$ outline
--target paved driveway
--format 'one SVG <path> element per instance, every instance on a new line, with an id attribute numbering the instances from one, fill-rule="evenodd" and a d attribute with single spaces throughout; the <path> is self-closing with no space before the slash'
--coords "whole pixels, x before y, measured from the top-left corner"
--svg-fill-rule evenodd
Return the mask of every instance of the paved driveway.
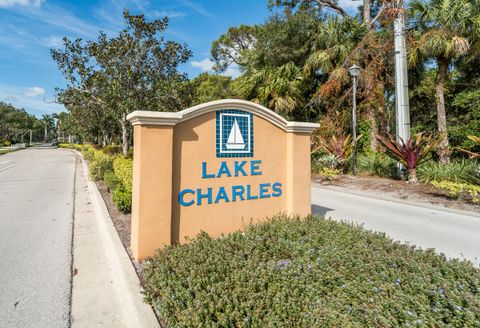
<path id="1" fill-rule="evenodd" d="M 75 158 L 73 152 L 43 147 L 18 151 L 0 156 L 0 327 L 68 327 L 70 315 L 71 266 L 71 252 Z"/>
<path id="2" fill-rule="evenodd" d="M 424 248 L 434 248 L 439 252 L 451 257 L 471 260 L 476 266 L 480 266 L 480 216 L 470 213 L 438 208 L 428 208 L 418 204 L 409 204 L 383 200 L 323 187 L 314 184 L 312 188 L 312 213 L 338 220 L 344 220 L 360 224 L 369 230 L 384 232 L 393 239 L 411 243 Z"/>

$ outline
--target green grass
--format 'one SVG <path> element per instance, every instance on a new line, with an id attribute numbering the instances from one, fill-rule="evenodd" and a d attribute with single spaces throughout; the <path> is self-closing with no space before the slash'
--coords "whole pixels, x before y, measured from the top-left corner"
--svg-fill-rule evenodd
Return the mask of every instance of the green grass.
<path id="1" fill-rule="evenodd" d="M 278 217 L 271 221 L 247 227 L 244 232 L 236 232 L 220 238 L 212 238 L 203 233 L 186 245 L 167 247 L 146 264 L 144 275 L 146 282 L 146 301 L 154 306 L 169 327 L 402 327 L 411 326 L 434 327 L 480 327 L 480 271 L 467 262 L 455 260 L 449 261 L 430 250 L 424 251 L 392 241 L 381 234 L 374 234 L 356 226 L 312 217 L 301 219 Z"/>

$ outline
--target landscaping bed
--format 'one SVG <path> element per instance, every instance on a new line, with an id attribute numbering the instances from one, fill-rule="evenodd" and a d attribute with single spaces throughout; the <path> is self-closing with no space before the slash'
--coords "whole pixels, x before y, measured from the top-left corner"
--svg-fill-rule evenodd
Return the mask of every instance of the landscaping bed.
<path id="1" fill-rule="evenodd" d="M 341 175 L 331 178 L 326 178 L 319 174 L 312 174 L 312 181 L 324 186 L 333 186 L 347 189 L 355 191 L 360 191 L 370 195 L 382 198 L 386 197 L 401 200 L 425 203 L 431 205 L 435 205 L 442 206 L 454 209 L 466 210 L 480 213 L 480 204 L 475 204 L 460 198 L 454 198 L 448 195 L 448 193 L 429 184 L 409 184 L 403 181 L 366 175 L 359 175 L 355 176 L 347 175 Z"/>
<path id="2" fill-rule="evenodd" d="M 390 240 L 382 234 L 368 232 L 357 226 L 311 217 L 300 219 L 278 217 L 268 222 L 250 226 L 243 232 L 236 232 L 220 238 L 212 238 L 203 233 L 186 245 L 167 247 L 145 265 L 144 274 L 147 301 L 154 306 L 168 326 L 179 327 L 219 326 L 224 327 L 281 327 L 412 326 L 436 327 L 449 326 L 480 326 L 480 271 L 467 261 L 449 260 L 429 250 L 425 251 Z"/>

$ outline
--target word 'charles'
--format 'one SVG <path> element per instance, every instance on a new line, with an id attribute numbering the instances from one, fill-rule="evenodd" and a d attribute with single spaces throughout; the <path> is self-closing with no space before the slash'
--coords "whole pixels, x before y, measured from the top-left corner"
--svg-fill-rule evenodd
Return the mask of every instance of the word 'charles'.
<path id="1" fill-rule="evenodd" d="M 227 187 L 209 188 L 189 188 L 181 190 L 178 195 L 178 201 L 183 206 L 189 206 L 196 205 L 224 203 L 263 199 L 274 197 L 280 197 L 282 194 L 282 183 L 278 182 L 264 182 L 254 186 L 249 184 L 245 185 L 241 184 L 233 185 Z M 229 165 L 226 161 L 222 161 L 217 170 L 210 170 L 206 162 L 202 162 L 201 175 L 203 179 L 216 179 L 251 176 L 262 176 L 261 165 L 261 160 L 251 160 L 249 161 L 235 161 Z"/>

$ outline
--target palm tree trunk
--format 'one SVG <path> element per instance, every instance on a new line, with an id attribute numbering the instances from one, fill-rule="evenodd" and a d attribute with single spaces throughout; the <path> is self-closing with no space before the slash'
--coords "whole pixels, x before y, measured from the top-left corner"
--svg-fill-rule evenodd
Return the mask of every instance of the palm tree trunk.
<path id="1" fill-rule="evenodd" d="M 411 168 L 408 172 L 408 183 L 414 184 L 418 183 L 417 175 L 416 170 L 416 168 L 412 169 Z"/>
<path id="2" fill-rule="evenodd" d="M 45 121 L 44 134 L 44 143 L 48 142 L 47 141 L 48 132 L 47 128 L 47 124 Z"/>
<path id="3" fill-rule="evenodd" d="M 450 152 L 448 148 L 448 141 L 446 117 L 445 100 L 445 84 L 448 79 L 448 62 L 445 58 L 437 59 L 438 68 L 436 78 L 436 95 L 435 97 L 436 101 L 437 117 L 438 131 L 446 136 L 443 140 L 439 145 L 437 152 L 441 163 L 445 164 L 450 162 Z"/>

